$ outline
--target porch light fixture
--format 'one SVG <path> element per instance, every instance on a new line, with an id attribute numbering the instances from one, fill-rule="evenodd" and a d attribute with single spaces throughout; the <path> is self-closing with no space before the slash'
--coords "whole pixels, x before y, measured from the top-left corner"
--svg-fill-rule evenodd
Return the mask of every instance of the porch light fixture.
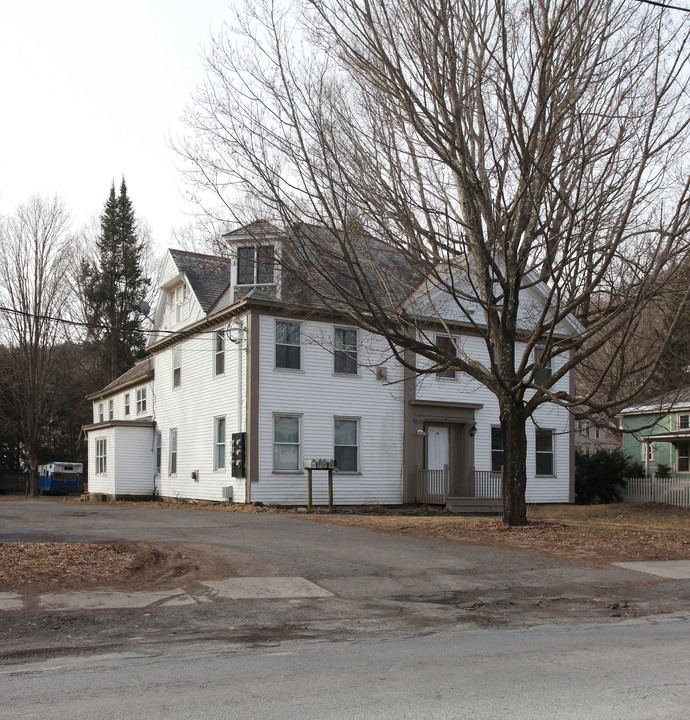
<path id="1" fill-rule="evenodd" d="M 417 431 L 417 435 L 421 437 L 425 436 L 426 433 L 425 432 L 423 429 L 418 429 Z"/>
<path id="2" fill-rule="evenodd" d="M 476 435 L 477 429 L 476 425 L 474 423 L 471 428 L 469 430 L 469 434 L 472 438 L 473 437 Z"/>

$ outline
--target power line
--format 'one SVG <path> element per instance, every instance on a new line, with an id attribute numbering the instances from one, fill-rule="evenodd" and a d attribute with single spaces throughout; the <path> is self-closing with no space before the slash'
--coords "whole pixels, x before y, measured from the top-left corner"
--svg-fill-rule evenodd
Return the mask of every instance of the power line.
<path id="1" fill-rule="evenodd" d="M 132 332 L 132 328 L 124 328 L 97 323 L 90 323 L 46 315 L 39 315 L 11 308 L 0 306 L 0 310 L 9 313 L 38 320 L 60 323 L 76 327 L 80 327 L 97 330 L 115 331 L 124 332 Z M 136 332 L 149 335 L 154 335 L 161 334 L 187 336 L 209 334 L 216 334 L 219 330 L 179 330 L 151 329 L 135 328 Z"/>
<path id="2" fill-rule="evenodd" d="M 686 7 L 682 7 L 668 4 L 654 0 L 636 0 L 637 2 L 663 8 L 665 9 L 676 10 L 687 13 L 690 12 L 690 8 Z"/>

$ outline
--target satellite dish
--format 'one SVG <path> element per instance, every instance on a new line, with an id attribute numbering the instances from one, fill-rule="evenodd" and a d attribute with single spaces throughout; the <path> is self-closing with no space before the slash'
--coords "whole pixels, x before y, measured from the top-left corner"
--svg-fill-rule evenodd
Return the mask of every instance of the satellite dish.
<path id="1" fill-rule="evenodd" d="M 140 311 L 144 316 L 148 316 L 151 308 L 149 304 L 145 301 L 145 300 L 141 302 L 140 307 Z"/>

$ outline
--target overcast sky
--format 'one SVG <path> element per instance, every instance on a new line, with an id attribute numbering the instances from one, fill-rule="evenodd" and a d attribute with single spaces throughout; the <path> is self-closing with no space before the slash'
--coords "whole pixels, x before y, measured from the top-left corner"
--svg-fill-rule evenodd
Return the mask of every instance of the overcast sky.
<path id="1" fill-rule="evenodd" d="M 167 139 L 180 131 L 179 119 L 194 90 L 204 79 L 202 54 L 211 33 L 216 33 L 228 17 L 230 0 L 120 0 L 116 3 L 99 0 L 6 0 L 3 4 L 0 22 L 0 70 L 2 101 L 0 116 L 0 214 L 6 214 L 33 194 L 61 197 L 71 211 L 75 229 L 101 213 L 112 181 L 125 176 L 137 215 L 149 223 L 158 248 L 170 246 L 170 228 L 188 223 L 184 212 L 193 209 L 182 199 L 183 183 Z"/>

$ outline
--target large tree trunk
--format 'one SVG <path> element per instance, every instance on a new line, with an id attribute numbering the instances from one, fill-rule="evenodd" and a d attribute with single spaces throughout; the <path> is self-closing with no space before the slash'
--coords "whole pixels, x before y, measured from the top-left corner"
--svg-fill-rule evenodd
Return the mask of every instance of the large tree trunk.
<path id="1" fill-rule="evenodd" d="M 37 449 L 37 448 L 30 449 L 29 470 L 29 493 L 30 497 L 40 497 L 39 487 L 38 460 Z"/>
<path id="2" fill-rule="evenodd" d="M 522 403 L 510 399 L 500 403 L 501 412 L 500 419 L 504 445 L 504 460 L 502 481 L 503 495 L 503 522 L 509 526 L 527 525 L 525 496 L 526 482 L 526 458 L 527 448 L 525 422 Z"/>

